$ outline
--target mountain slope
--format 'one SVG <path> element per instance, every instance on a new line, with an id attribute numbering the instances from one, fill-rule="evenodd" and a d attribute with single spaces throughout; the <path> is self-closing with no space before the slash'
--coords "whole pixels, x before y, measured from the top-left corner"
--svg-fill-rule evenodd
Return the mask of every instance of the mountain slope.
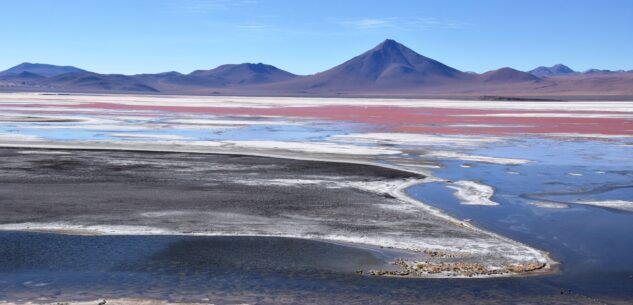
<path id="1" fill-rule="evenodd" d="M 48 78 L 43 81 L 44 84 L 49 87 L 58 90 L 81 91 L 93 92 L 94 91 L 123 91 L 146 92 L 159 92 L 159 90 L 138 81 L 134 78 L 126 75 L 110 74 L 100 74 L 89 72 L 78 72 L 74 73 L 68 73 Z"/>
<path id="2" fill-rule="evenodd" d="M 432 82 L 436 82 L 442 79 L 453 79 L 463 76 L 463 72 L 421 55 L 393 40 L 388 39 L 372 49 L 342 64 L 324 72 L 314 75 L 320 78 L 329 78 L 333 80 L 342 80 L 356 84 L 388 85 L 393 84 L 422 84 Z"/>
<path id="3" fill-rule="evenodd" d="M 87 72 L 87 71 L 71 66 L 60 66 L 47 64 L 31 63 L 23 63 L 18 65 L 1 72 L 0 71 L 0 76 L 10 76 L 19 75 L 26 72 L 39 75 L 45 77 L 51 77 L 67 73 Z"/>
<path id="4" fill-rule="evenodd" d="M 171 91 L 188 90 L 193 88 L 220 87 L 226 84 L 225 80 L 218 79 L 214 80 L 201 78 L 183 74 L 175 71 L 160 73 L 152 74 L 140 74 L 132 76 L 136 81 L 158 89 L 161 91 Z"/>
<path id="5" fill-rule="evenodd" d="M 368 51 L 326 71 L 273 86 L 278 90 L 287 90 L 291 91 L 302 90 L 348 91 L 363 90 L 390 90 L 407 89 L 426 86 L 441 85 L 458 81 L 468 80 L 474 78 L 470 75 L 419 54 L 393 40 L 388 39 Z"/>
<path id="6" fill-rule="evenodd" d="M 11 74 L 0 76 L 0 79 L 5 80 L 40 80 L 45 78 L 45 77 L 38 74 L 33 73 L 25 71 L 18 74 Z"/>
<path id="7" fill-rule="evenodd" d="M 163 91 L 194 90 L 198 90 L 231 87 L 242 87 L 252 85 L 265 84 L 285 81 L 299 77 L 298 76 L 270 65 L 263 64 L 244 63 L 242 64 L 231 64 L 223 65 L 213 69 L 207 70 L 197 70 L 189 74 L 183 74 L 176 72 L 170 72 L 154 74 L 141 74 L 132 76 L 137 80 Z"/>
<path id="8" fill-rule="evenodd" d="M 289 80 L 297 77 L 296 75 L 280 69 L 274 66 L 260 63 L 244 63 L 242 64 L 226 64 L 210 70 L 196 70 L 188 75 L 192 77 L 206 78 L 221 79 L 225 81 L 225 84 L 238 85 L 247 85 L 269 83 Z"/>

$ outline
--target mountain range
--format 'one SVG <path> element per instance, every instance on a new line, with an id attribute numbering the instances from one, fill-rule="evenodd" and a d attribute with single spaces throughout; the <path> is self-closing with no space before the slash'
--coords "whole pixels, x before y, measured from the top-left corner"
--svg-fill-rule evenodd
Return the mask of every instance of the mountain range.
<path id="1" fill-rule="evenodd" d="M 593 69 L 585 72 L 577 72 L 562 64 L 546 67 L 542 66 L 526 72 L 506 67 L 480 74 L 462 71 L 422 55 L 393 40 L 387 39 L 372 49 L 328 70 L 311 75 L 296 75 L 267 64 L 258 63 L 228 64 L 207 70 L 197 70 L 187 74 L 176 72 L 130 75 L 96 73 L 70 66 L 58 66 L 46 64 L 24 63 L 0 72 L 0 91 L 31 91 L 108 93 L 139 92 L 144 93 L 165 94 L 305 96 L 373 96 L 398 97 L 507 95 L 542 96 L 633 95 L 633 71 L 614 71 Z"/>

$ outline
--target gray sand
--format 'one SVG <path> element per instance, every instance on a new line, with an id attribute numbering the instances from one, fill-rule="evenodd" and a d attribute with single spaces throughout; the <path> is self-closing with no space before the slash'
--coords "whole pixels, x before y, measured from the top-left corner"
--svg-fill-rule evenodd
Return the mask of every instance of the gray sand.
<path id="1" fill-rule="evenodd" d="M 348 242 L 407 250 L 412 256 L 403 256 L 407 261 L 398 265 L 413 275 L 455 276 L 516 273 L 544 261 L 542 253 L 526 246 L 479 231 L 457 225 L 430 213 L 425 209 L 394 197 L 385 186 L 396 186 L 405 182 L 424 178 L 419 175 L 370 165 L 294 160 L 262 157 L 203 154 L 67 150 L 62 154 L 44 150 L 0 149 L 0 229 L 33 229 L 72 232 L 83 229 L 93 232 L 121 234 L 166 234 L 245 235 L 296 237 Z M 414 261 L 423 261 L 418 273 Z"/>

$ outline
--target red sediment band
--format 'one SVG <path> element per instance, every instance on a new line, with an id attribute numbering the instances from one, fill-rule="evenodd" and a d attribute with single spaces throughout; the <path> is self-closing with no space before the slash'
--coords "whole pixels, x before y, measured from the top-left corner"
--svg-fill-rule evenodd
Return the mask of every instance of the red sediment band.
<path id="1" fill-rule="evenodd" d="M 153 111 L 183 113 L 195 113 L 219 115 L 257 115 L 299 117 L 361 123 L 374 125 L 373 131 L 448 134 L 488 134 L 492 135 L 568 133 L 577 134 L 633 135 L 633 119 L 621 118 L 593 118 L 573 117 L 573 113 L 592 114 L 622 114 L 621 112 L 581 111 L 568 112 L 562 111 L 505 110 L 436 108 L 424 107 L 368 106 L 336 106 L 332 105 L 320 106 L 256 108 L 244 107 L 211 107 L 189 106 L 139 105 L 129 105 L 113 103 L 87 103 L 70 106 L 79 109 L 85 108 L 109 110 Z M 570 114 L 570 117 L 538 117 L 538 113 L 553 113 Z M 523 114 L 530 113 L 536 115 L 519 117 L 503 116 L 485 116 L 492 114 Z M 32 105 L 32 107 L 70 107 L 67 105 Z"/>

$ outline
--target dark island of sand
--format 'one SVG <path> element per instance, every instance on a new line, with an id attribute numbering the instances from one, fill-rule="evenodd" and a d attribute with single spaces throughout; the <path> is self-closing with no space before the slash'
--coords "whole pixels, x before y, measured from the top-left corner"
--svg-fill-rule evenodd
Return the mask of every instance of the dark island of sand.
<path id="1" fill-rule="evenodd" d="M 440 277 L 471 277 L 513 275 L 529 272 L 550 270 L 551 262 L 544 253 L 524 245 L 478 229 L 444 215 L 406 196 L 401 190 L 425 178 L 419 174 L 370 165 L 231 155 L 89 150 L 0 149 L 0 182 L 3 186 L 0 221 L 2 230 L 55 232 L 64 234 L 133 235 L 253 236 L 312 239 L 379 251 L 381 260 L 359 261 L 349 266 L 338 266 L 340 271 L 368 275 Z"/>

